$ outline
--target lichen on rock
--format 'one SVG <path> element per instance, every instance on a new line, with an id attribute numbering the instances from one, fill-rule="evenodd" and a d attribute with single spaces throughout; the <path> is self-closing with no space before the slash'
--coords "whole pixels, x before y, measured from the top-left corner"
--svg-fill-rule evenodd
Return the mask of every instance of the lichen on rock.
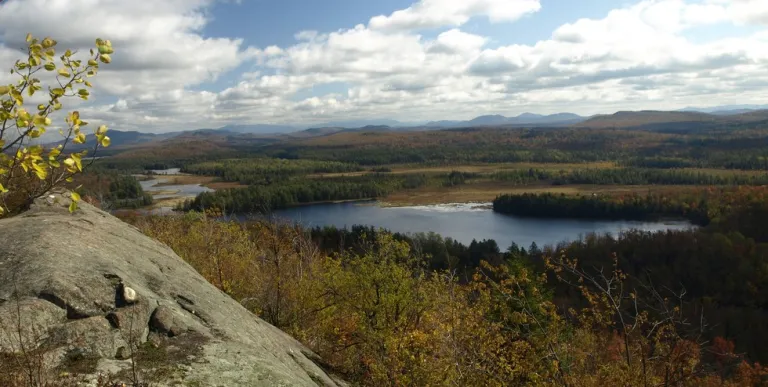
<path id="1" fill-rule="evenodd" d="M 99 372 L 131 369 L 131 356 L 157 386 L 178 384 L 272 386 L 335 386 L 344 384 L 317 365 L 310 351 L 288 335 L 258 318 L 209 283 L 168 247 L 142 234 L 135 228 L 85 203 L 73 214 L 68 213 L 66 195 L 56 194 L 52 197 L 41 198 L 25 213 L 0 221 L 0 233 L 5 238 L 0 247 L 0 323 L 7 331 L 21 328 L 25 350 L 38 348 L 46 351 L 50 370 L 65 370 L 71 358 L 94 359 L 93 378 Z M 22 350 L 19 341 L 0 330 L 0 354 L 17 354 Z"/>

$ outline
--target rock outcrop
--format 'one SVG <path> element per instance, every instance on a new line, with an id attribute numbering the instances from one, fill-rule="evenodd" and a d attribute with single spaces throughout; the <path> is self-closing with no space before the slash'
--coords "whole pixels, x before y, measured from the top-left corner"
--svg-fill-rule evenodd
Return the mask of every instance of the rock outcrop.
<path id="1" fill-rule="evenodd" d="M 32 354 L 39 357 L 49 371 L 86 374 L 92 384 L 98 374 L 107 374 L 130 381 L 136 375 L 157 385 L 234 386 L 335 386 L 345 384 L 326 372 L 317 356 L 291 337 L 255 316 L 208 282 L 166 246 L 145 236 L 133 227 L 83 202 L 75 214 L 68 214 L 69 199 L 65 192 L 53 196 L 38 200 L 26 213 L 0 221 L 0 356 L 11 357 Z"/>

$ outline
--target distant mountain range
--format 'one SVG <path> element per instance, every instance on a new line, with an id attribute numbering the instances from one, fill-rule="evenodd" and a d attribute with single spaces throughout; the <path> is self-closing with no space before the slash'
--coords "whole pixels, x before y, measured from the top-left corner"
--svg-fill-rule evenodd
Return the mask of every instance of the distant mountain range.
<path id="1" fill-rule="evenodd" d="M 730 115 L 746 113 L 751 111 L 760 110 L 768 110 L 768 105 L 720 105 L 722 106 L 708 107 L 704 108 L 690 107 L 685 108 L 678 111 L 709 113 L 717 115 Z"/>
<path id="2" fill-rule="evenodd" d="M 705 129 L 730 124 L 763 123 L 768 124 L 768 110 L 748 110 L 736 113 L 716 113 L 723 110 L 716 110 L 712 113 L 708 113 L 696 111 L 622 111 L 608 115 L 598 115 L 571 126 L 586 128 L 632 128 L 652 130 L 675 131 Z"/>
<path id="3" fill-rule="evenodd" d="M 354 120 L 325 123 L 306 130 L 298 126 L 269 124 L 230 125 L 215 129 L 200 129 L 158 134 L 129 131 L 110 130 L 109 135 L 113 145 L 110 149 L 141 147 L 145 144 L 152 144 L 173 138 L 209 138 L 213 136 L 223 143 L 258 141 L 278 141 L 282 139 L 325 136 L 347 131 L 405 131 L 434 130 L 469 127 L 552 127 L 595 128 L 635 128 L 657 130 L 691 130 L 704 129 L 723 124 L 764 123 L 768 126 L 768 105 L 730 105 L 704 108 L 691 107 L 675 111 L 621 111 L 616 113 L 585 117 L 570 113 L 562 113 L 547 115 L 524 113 L 514 117 L 506 117 L 502 115 L 483 115 L 467 121 L 435 121 L 424 123 L 407 123 L 389 119 L 369 120 Z M 68 150 L 76 151 L 93 148 L 93 136 L 89 136 L 87 144 L 75 145 L 70 143 Z"/>
<path id="4" fill-rule="evenodd" d="M 337 131 L 345 129 L 357 129 L 367 127 L 387 127 L 394 130 L 412 130 L 446 128 L 453 128 L 469 126 L 531 125 L 544 126 L 565 126 L 584 121 L 589 118 L 570 113 L 563 113 L 548 115 L 542 115 L 530 113 L 524 113 L 515 117 L 507 117 L 500 115 L 486 115 L 477 117 L 471 120 L 462 121 L 456 120 L 421 122 L 403 122 L 389 119 L 353 120 L 323 123 L 314 126 L 309 130 L 316 131 L 323 129 L 327 131 Z M 260 124 L 252 125 L 228 125 L 219 129 L 236 133 L 264 134 L 271 133 L 288 133 L 302 131 L 300 126 Z"/>
<path id="5" fill-rule="evenodd" d="M 500 115 L 483 115 L 470 120 L 448 120 L 424 122 L 405 122 L 389 119 L 376 119 L 352 120 L 329 122 L 313 125 L 309 132 L 335 132 L 347 129 L 357 129 L 367 127 L 386 127 L 392 130 L 416 130 L 481 126 L 540 126 L 557 127 L 577 125 L 595 117 L 602 117 L 606 115 L 582 116 L 572 113 L 564 112 L 555 114 L 545 115 L 530 113 L 525 113 L 512 117 Z M 307 131 L 305 126 L 293 125 L 258 124 L 251 124 L 247 125 L 228 125 L 217 130 L 246 134 L 289 134 L 305 136 L 297 133 Z M 704 113 L 716 115 L 736 115 L 758 110 L 768 109 L 768 105 L 725 105 L 720 106 L 700 108 L 690 107 L 678 110 L 677 112 Z M 676 117 L 671 121 L 678 121 Z M 670 117 L 674 117 L 673 113 Z"/>

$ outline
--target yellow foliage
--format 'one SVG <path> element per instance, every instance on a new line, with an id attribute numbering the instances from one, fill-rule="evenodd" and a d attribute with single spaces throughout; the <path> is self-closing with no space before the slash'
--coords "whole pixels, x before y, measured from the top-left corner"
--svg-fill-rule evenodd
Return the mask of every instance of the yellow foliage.
<path id="1" fill-rule="evenodd" d="M 169 245 L 207 279 L 261 317 L 297 338 L 319 355 L 337 372 L 356 384 L 370 386 L 702 386 L 760 386 L 768 376 L 768 371 L 757 365 L 733 363 L 729 372 L 714 373 L 702 365 L 703 347 L 679 334 L 674 323 L 660 323 L 642 312 L 622 324 L 611 300 L 618 295 L 625 275 L 617 270 L 605 277 L 611 286 L 600 288 L 598 279 L 584 276 L 575 260 L 560 258 L 547 261 L 552 273 L 566 281 L 575 274 L 582 278 L 576 282 L 587 300 L 587 308 L 567 313 L 555 306 L 547 292 L 547 277 L 518 264 L 492 266 L 484 262 L 470 283 L 461 283 L 453 272 L 429 272 L 422 266 L 426 260 L 413 252 L 407 243 L 398 241 L 386 233 L 377 233 L 375 241 L 362 252 L 347 251 L 331 256 L 323 254 L 300 227 L 263 221 L 246 223 L 218 221 L 205 214 L 190 213 L 183 216 L 139 218 L 134 222 L 144 232 Z M 622 302 L 634 301 L 639 295 L 628 292 Z M 724 358 L 737 359 L 737 355 L 725 354 Z"/>
<path id="2" fill-rule="evenodd" d="M 96 60 L 100 58 L 103 63 L 109 63 L 110 59 L 103 60 L 104 52 L 113 53 L 111 42 L 98 39 L 97 44 L 98 52 L 92 52 L 87 66 L 82 66 L 82 61 L 74 59 L 72 51 L 68 50 L 60 57 L 56 57 L 56 41 L 47 37 L 41 40 L 27 34 L 26 59 L 16 61 L 12 66 L 11 74 L 19 77 L 18 82 L 0 86 L 0 188 L 0 216 L 16 213 L 30 204 L 32 200 L 42 196 L 83 170 L 82 158 L 86 156 L 86 151 L 78 152 L 63 156 L 66 146 L 71 143 L 82 144 L 86 142 L 86 135 L 80 132 L 80 127 L 88 124 L 80 119 L 77 111 L 68 115 L 65 129 L 61 130 L 64 145 L 49 153 L 47 158 L 40 157 L 44 150 L 38 146 L 28 146 L 29 140 L 42 136 L 53 123 L 49 114 L 62 108 L 61 100 L 75 96 L 85 100 L 90 96 L 86 88 L 74 91 L 74 84 L 83 84 L 87 87 L 93 87 L 89 82 L 85 82 L 84 77 L 95 75 L 100 65 Z M 47 102 L 34 106 L 37 113 L 31 114 L 25 106 L 24 95 L 30 96 L 41 90 L 48 90 Z M 56 87 L 45 87 L 35 75 L 39 70 L 56 71 Z M 109 138 L 105 135 L 106 127 L 100 127 L 95 148 L 110 146 Z M 73 201 L 70 211 L 77 209 L 77 202 Z M 65 167 L 60 166 L 63 157 Z"/>

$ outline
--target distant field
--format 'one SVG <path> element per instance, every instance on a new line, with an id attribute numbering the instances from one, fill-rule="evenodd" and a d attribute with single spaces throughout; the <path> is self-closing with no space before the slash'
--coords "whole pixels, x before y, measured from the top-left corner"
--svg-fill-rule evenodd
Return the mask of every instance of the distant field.
<path id="1" fill-rule="evenodd" d="M 449 173 L 455 171 L 469 173 L 490 173 L 508 170 L 525 170 L 530 169 L 553 170 L 594 169 L 598 169 L 617 168 L 616 163 L 612 162 L 596 162 L 594 163 L 509 163 L 485 164 L 476 164 L 445 166 L 426 167 L 422 165 L 397 165 L 389 166 L 391 173 L 395 174 L 424 173 L 422 174 L 439 173 Z M 340 173 L 312 174 L 307 176 L 316 178 L 323 177 L 361 176 L 373 172 L 367 171 Z"/>
<path id="2" fill-rule="evenodd" d="M 682 168 L 682 170 L 686 171 L 703 173 L 708 174 L 719 176 L 755 176 L 764 175 L 768 172 L 761 170 L 747 170 L 725 169 L 703 168 Z"/>
<path id="3" fill-rule="evenodd" d="M 181 174 L 179 175 L 163 175 L 162 177 L 167 180 L 167 181 L 156 184 L 155 187 L 171 186 L 175 185 L 198 184 L 216 190 L 234 188 L 241 188 L 248 187 L 237 182 L 229 182 L 215 181 L 217 177 Z"/>
<path id="4" fill-rule="evenodd" d="M 538 185 L 522 186 L 504 182 L 495 182 L 449 187 L 428 187 L 394 193 L 382 199 L 385 205 L 396 206 L 476 202 L 491 202 L 500 194 L 547 193 L 581 194 L 632 193 L 645 193 L 650 191 L 654 192 L 672 190 L 693 190 L 696 186 L 674 186 L 646 185 L 624 186 L 589 185 L 554 186 L 550 185 Z"/>

